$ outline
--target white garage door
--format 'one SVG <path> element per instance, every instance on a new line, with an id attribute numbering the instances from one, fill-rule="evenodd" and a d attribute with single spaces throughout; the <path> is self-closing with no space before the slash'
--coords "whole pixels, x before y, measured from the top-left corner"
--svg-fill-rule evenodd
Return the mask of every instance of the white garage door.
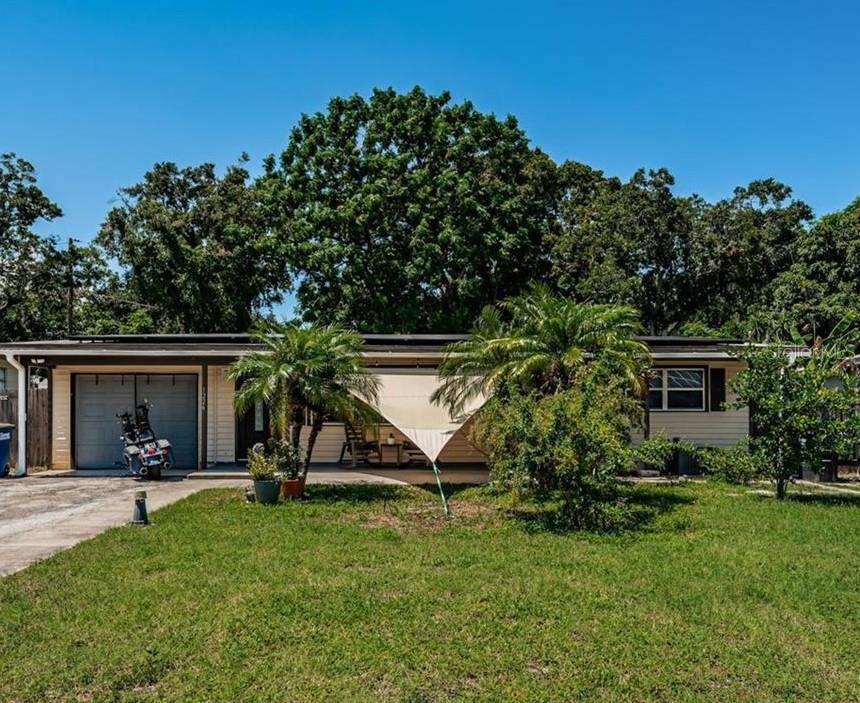
<path id="1" fill-rule="evenodd" d="M 197 375 L 191 374 L 77 374 L 75 388 L 75 459 L 78 468 L 117 468 L 120 464 L 122 451 L 121 430 L 116 415 L 125 411 L 146 400 L 151 402 L 150 420 L 157 437 L 169 439 L 173 445 L 177 468 L 194 469 L 197 464 Z"/>

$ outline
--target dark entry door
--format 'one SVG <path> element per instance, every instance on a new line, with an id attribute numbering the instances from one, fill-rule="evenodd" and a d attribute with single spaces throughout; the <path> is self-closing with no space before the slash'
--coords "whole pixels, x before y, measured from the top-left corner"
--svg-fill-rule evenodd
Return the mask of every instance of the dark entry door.
<path id="1" fill-rule="evenodd" d="M 237 460 L 246 460 L 249 449 L 259 442 L 265 443 L 269 437 L 269 415 L 268 410 L 262 401 L 258 401 L 242 416 L 237 416 L 236 449 Z"/>

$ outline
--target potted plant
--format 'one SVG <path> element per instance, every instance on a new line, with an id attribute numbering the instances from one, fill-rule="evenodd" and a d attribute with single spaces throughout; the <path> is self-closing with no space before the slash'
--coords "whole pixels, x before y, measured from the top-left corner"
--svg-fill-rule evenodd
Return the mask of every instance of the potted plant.
<path id="1" fill-rule="evenodd" d="M 292 445 L 289 441 L 273 439 L 269 441 L 269 452 L 276 466 L 276 474 L 280 479 L 282 492 L 285 499 L 297 499 L 303 497 L 306 477 L 301 449 Z"/>
<path id="2" fill-rule="evenodd" d="M 253 481 L 256 502 L 262 504 L 274 504 L 278 502 L 280 487 L 280 482 L 276 477 L 277 463 L 274 457 L 266 453 L 261 445 L 257 445 L 250 451 L 248 459 L 248 470 Z"/>

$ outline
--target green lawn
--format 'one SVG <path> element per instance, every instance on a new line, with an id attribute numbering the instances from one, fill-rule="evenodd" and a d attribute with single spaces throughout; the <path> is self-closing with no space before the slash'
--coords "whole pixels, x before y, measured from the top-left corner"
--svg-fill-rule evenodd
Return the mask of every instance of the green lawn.
<path id="1" fill-rule="evenodd" d="M 743 489 L 691 484 L 632 490 L 633 499 L 654 512 L 636 531 L 614 536 L 551 533 L 505 516 L 474 488 L 451 500 L 456 517 L 447 526 L 438 516 L 435 495 L 415 489 L 368 488 L 314 489 L 309 502 L 269 508 L 243 505 L 238 492 L 206 491 L 156 513 L 150 528 L 119 528 L 0 582 L 0 700 L 5 701 L 574 701 L 843 701 L 860 700 L 860 505 L 847 499 L 776 502 Z"/>

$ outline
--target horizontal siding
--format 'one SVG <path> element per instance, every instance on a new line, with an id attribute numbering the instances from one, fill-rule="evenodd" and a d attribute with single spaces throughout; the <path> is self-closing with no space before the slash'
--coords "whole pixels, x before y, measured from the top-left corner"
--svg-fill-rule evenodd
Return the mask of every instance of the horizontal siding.
<path id="1" fill-rule="evenodd" d="M 650 433 L 652 437 L 658 434 L 663 434 L 669 438 L 679 438 L 700 446 L 712 446 L 725 447 L 733 445 L 747 436 L 749 431 L 749 413 L 747 408 L 721 411 L 689 412 L 650 412 Z M 744 366 L 739 362 L 711 363 L 709 368 L 726 368 L 726 403 L 737 401 L 737 395 L 731 391 L 731 381 Z"/>
<path id="2" fill-rule="evenodd" d="M 339 458 L 342 446 L 345 440 L 345 435 L 343 425 L 339 423 L 327 423 L 322 428 L 316 440 L 313 454 L 311 459 L 313 463 L 330 463 L 337 462 Z M 302 431 L 301 439 L 302 446 L 306 447 L 310 428 L 306 425 Z"/>
<path id="3" fill-rule="evenodd" d="M 71 375 L 68 370 L 57 368 L 52 373 L 53 392 L 52 401 L 52 469 L 71 469 Z"/>
<path id="4" fill-rule="evenodd" d="M 230 463 L 235 462 L 235 443 L 236 419 L 233 404 L 235 389 L 234 381 L 227 377 L 228 367 L 224 366 L 210 366 L 208 381 L 209 403 L 207 430 L 207 462 Z"/>

